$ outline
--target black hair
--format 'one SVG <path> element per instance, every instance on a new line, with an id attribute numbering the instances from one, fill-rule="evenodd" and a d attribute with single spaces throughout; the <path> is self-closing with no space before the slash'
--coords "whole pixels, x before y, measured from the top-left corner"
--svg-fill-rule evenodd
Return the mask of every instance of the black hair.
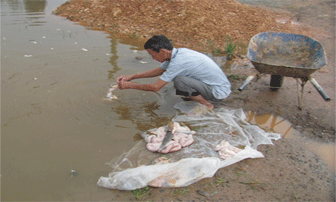
<path id="1" fill-rule="evenodd" d="M 144 44 L 144 48 L 146 49 L 150 49 L 158 53 L 159 53 L 161 49 L 173 50 L 173 46 L 172 44 L 166 36 L 162 35 L 154 35 Z"/>

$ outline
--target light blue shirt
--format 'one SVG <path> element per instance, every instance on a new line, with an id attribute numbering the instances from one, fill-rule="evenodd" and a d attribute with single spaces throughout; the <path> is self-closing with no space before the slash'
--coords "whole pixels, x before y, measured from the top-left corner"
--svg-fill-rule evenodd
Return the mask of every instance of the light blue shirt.
<path id="1" fill-rule="evenodd" d="M 200 81 L 211 86 L 214 97 L 218 99 L 223 99 L 229 96 L 231 92 L 231 84 L 222 70 L 212 59 L 205 55 L 196 51 L 191 50 L 186 48 L 178 48 L 180 49 L 173 48 L 170 62 L 166 61 L 162 63 L 160 67 L 165 70 L 166 70 L 160 78 L 162 80 L 167 82 L 171 82 L 177 76 L 184 76 L 192 78 Z"/>

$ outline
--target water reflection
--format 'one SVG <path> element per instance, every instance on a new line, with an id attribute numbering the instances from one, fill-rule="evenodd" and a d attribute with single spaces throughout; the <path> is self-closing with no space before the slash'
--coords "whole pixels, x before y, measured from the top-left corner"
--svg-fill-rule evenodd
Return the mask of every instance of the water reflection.
<path id="1" fill-rule="evenodd" d="M 24 2 L 25 8 L 27 13 L 42 12 L 46 12 L 45 11 L 47 3 L 46 0 L 25 0 Z"/>
<path id="2" fill-rule="evenodd" d="M 161 105 L 158 102 L 158 100 L 155 101 L 146 103 L 139 105 L 134 108 L 134 104 L 130 106 L 126 104 L 122 104 L 118 106 L 115 110 L 116 113 L 120 115 L 119 118 L 121 120 L 129 120 L 134 124 L 136 125 L 138 130 L 143 131 L 143 132 L 154 128 L 160 127 L 166 124 L 171 120 L 172 116 L 166 116 L 157 113 Z"/>
<path id="3" fill-rule="evenodd" d="M 292 124 L 286 120 L 280 117 L 276 116 L 272 114 L 268 114 L 258 115 L 254 112 L 248 112 L 246 113 L 247 121 L 252 124 L 256 124 L 261 128 L 267 131 L 269 131 L 276 132 L 281 134 L 282 138 L 288 137 L 293 135 L 298 132 L 296 131 L 292 128 Z"/>
<path id="4" fill-rule="evenodd" d="M 113 68 L 113 70 L 109 70 L 108 73 L 108 79 L 111 79 L 116 78 L 114 76 L 116 72 L 118 72 L 121 68 L 118 67 L 117 63 L 117 59 L 119 58 L 117 54 L 117 44 L 118 44 L 116 39 L 111 37 L 111 54 L 114 54 L 112 55 L 114 56 L 110 57 L 110 61 L 109 61 L 111 64 Z"/>
<path id="5" fill-rule="evenodd" d="M 246 112 L 246 120 L 252 124 L 257 124 L 261 128 L 267 131 L 270 131 L 278 133 L 284 138 L 293 139 L 300 139 L 300 141 L 305 143 L 306 149 L 311 151 L 318 155 L 328 166 L 329 169 L 335 174 L 335 144 L 330 144 L 322 143 L 306 140 L 307 139 L 302 140 L 302 137 L 299 136 L 299 132 L 292 128 L 292 124 L 286 120 L 278 116 L 272 114 L 268 114 L 258 115 L 254 112 Z"/>
<path id="6" fill-rule="evenodd" d="M 24 20 L 24 24 L 26 24 L 26 28 L 29 26 L 40 26 L 46 23 L 45 19 L 44 21 L 45 16 L 45 12 L 47 5 L 47 1 L 45 0 L 2 0 L 0 4 L 8 4 L 8 8 L 10 8 L 9 12 L 14 13 L 22 13 L 22 11 L 25 11 L 27 15 L 26 16 L 26 20 Z"/>

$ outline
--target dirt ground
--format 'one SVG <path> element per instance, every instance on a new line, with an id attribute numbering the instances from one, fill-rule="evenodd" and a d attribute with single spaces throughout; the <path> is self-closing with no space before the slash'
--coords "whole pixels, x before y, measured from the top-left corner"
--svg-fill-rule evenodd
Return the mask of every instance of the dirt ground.
<path id="1" fill-rule="evenodd" d="M 84 1 L 74 0 L 60 6 L 54 13 L 95 29 L 122 34 L 131 34 L 140 41 L 144 41 L 153 34 L 164 34 L 171 38 L 176 38 L 174 42 L 182 46 L 186 46 L 203 51 L 211 49 L 210 45 L 223 46 L 228 35 L 235 41 L 248 41 L 254 34 L 264 31 L 277 31 L 299 33 L 315 38 L 324 46 L 329 63 L 312 75 L 319 83 L 331 98 L 330 102 L 325 102 L 310 83 L 306 83 L 303 104 L 303 110 L 298 110 L 297 86 L 295 78 L 286 77 L 282 88 L 275 92 L 269 89 L 269 75 L 263 76 L 256 84 L 254 88 L 250 93 L 251 84 L 242 92 L 236 91 L 247 76 L 253 73 L 254 69 L 247 68 L 247 61 L 237 56 L 235 60 L 240 64 L 236 69 L 225 68 L 225 72 L 229 77 L 233 87 L 233 92 L 221 105 L 234 108 L 242 108 L 246 111 L 252 111 L 258 114 L 272 114 L 286 118 L 300 134 L 297 139 L 291 139 L 283 138 L 277 141 L 271 146 L 261 146 L 257 149 L 265 154 L 265 158 L 259 159 L 248 159 L 228 167 L 219 170 L 213 178 L 205 179 L 187 187 L 166 189 L 158 188 L 149 188 L 140 199 L 144 201 L 335 201 L 335 171 L 330 171 L 322 160 L 315 154 L 306 149 L 305 142 L 310 141 L 326 143 L 334 143 L 335 137 L 335 21 L 334 13 L 335 9 L 335 1 L 317 0 L 285 0 L 286 5 L 279 7 L 271 7 L 267 5 L 244 5 L 232 0 L 225 1 L 209 0 L 207 5 L 204 1 L 180 0 L 163 1 L 160 5 L 148 0 L 120 1 L 92 0 Z M 115 194 L 111 201 L 133 201 L 137 200 L 134 193 L 127 191 L 110 190 Z M 202 2 L 202 8 L 196 7 L 201 5 L 196 2 Z"/>

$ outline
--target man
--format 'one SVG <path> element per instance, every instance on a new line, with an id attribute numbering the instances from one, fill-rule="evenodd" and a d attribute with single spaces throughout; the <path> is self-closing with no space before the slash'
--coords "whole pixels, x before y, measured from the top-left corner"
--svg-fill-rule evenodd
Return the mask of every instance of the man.
<path id="1" fill-rule="evenodd" d="M 176 89 L 176 94 L 190 98 L 212 109 L 215 107 L 210 101 L 219 101 L 228 97 L 231 91 L 231 85 L 224 73 L 216 63 L 207 56 L 201 53 L 185 48 L 181 48 L 177 49 L 173 47 L 170 41 L 163 35 L 154 35 L 145 43 L 144 47 L 154 60 L 162 63 L 160 67 L 138 74 L 124 76 L 124 75 L 117 78 L 118 86 L 120 90 L 129 89 L 136 89 L 146 91 L 158 91 L 168 83 L 173 81 Z M 140 84 L 129 82 L 132 80 L 142 78 L 157 77 L 155 76 L 160 76 L 157 82 L 148 84 Z"/>

